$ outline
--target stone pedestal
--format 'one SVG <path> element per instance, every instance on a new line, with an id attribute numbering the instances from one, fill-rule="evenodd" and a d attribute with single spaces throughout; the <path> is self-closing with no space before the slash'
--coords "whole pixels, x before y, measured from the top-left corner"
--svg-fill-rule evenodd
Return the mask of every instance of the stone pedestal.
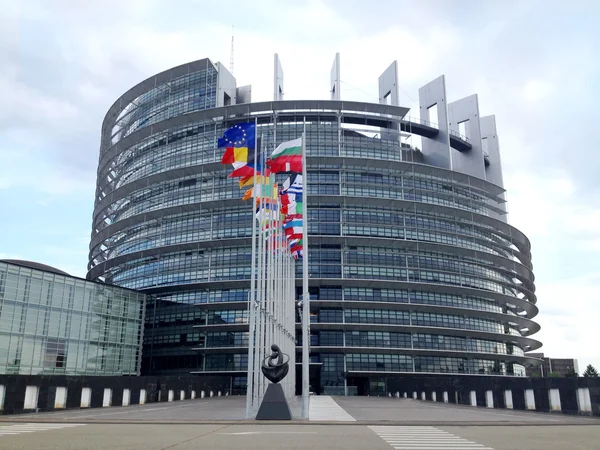
<path id="1" fill-rule="evenodd" d="M 291 420 L 292 418 L 282 387 L 278 384 L 269 384 L 267 390 L 263 399 L 256 417 L 256 420 Z"/>

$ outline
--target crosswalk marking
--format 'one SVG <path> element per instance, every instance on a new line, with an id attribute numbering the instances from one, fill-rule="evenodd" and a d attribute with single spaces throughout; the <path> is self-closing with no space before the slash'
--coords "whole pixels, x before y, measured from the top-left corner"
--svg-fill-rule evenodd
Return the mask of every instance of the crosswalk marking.
<path id="1" fill-rule="evenodd" d="M 396 450 L 493 450 L 492 448 L 468 440 L 431 426 L 368 426 L 373 431 L 387 443 Z"/>
<path id="2" fill-rule="evenodd" d="M 309 421 L 356 421 L 353 417 L 349 414 L 337 403 L 329 396 L 313 396 L 310 398 L 309 413 Z"/>
<path id="3" fill-rule="evenodd" d="M 69 428 L 81 426 L 86 424 L 70 424 L 48 423 L 25 423 L 23 424 L 10 425 L 4 426 L 0 426 L 0 437 L 7 435 L 7 436 L 42 431 L 47 431 L 57 429 Z"/>

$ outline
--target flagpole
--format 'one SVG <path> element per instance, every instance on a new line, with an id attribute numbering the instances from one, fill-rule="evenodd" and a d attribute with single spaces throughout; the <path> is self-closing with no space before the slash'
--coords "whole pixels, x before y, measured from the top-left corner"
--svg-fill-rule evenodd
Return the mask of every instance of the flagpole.
<path id="1" fill-rule="evenodd" d="M 303 197 L 303 205 L 302 209 L 303 219 L 303 240 L 302 251 L 303 271 L 302 320 L 302 336 L 303 340 L 302 347 L 302 416 L 305 420 L 309 418 L 309 358 L 310 330 L 309 326 L 310 314 L 310 304 L 308 284 L 308 240 L 307 236 L 308 232 L 308 222 L 307 211 L 308 197 L 307 192 L 308 190 L 306 160 L 306 121 L 305 117 L 303 122 L 302 145 L 302 179 L 303 187 L 302 191 Z"/>
<path id="2" fill-rule="evenodd" d="M 258 306 L 259 313 L 258 318 L 258 329 L 257 336 L 258 344 L 257 359 L 254 363 L 256 375 L 258 379 L 256 394 L 256 407 L 258 407 L 264 391 L 264 378 L 260 376 L 260 367 L 264 356 L 265 340 L 265 300 L 264 296 L 265 288 L 265 242 L 263 230 L 263 220 L 262 222 L 264 204 L 263 206 L 264 187 L 264 180 L 261 176 L 260 183 L 260 193 L 258 199 L 258 206 L 259 228 L 258 233 L 259 237 L 258 244 L 258 280 L 257 278 L 258 287 L 257 292 L 259 305 Z M 260 144 L 260 149 L 259 156 L 262 166 L 263 141 L 264 137 L 261 133 Z"/>
<path id="3" fill-rule="evenodd" d="M 251 211 L 252 229 L 251 258 L 251 277 L 249 297 L 249 306 L 248 317 L 249 323 L 248 346 L 247 390 L 246 397 L 246 418 L 250 418 L 251 411 L 253 404 L 255 386 L 254 371 L 255 336 L 256 326 L 256 306 L 255 302 L 256 276 L 256 221 L 254 216 L 255 206 L 255 189 L 253 188 Z M 257 153 L 257 119 L 255 116 L 254 163 L 254 177 L 253 179 L 255 187 L 257 181 L 256 179 L 257 173 L 256 169 Z"/>

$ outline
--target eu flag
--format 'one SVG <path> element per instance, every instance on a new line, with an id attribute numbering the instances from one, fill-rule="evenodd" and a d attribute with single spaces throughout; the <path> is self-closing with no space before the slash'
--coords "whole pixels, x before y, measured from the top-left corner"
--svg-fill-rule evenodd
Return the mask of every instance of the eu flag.
<path id="1" fill-rule="evenodd" d="M 235 125 L 227 130 L 224 134 L 218 141 L 218 148 L 225 148 L 225 152 L 222 158 L 222 164 L 232 164 L 235 162 L 249 162 L 250 150 L 254 150 L 256 135 L 255 123 L 241 123 Z"/>

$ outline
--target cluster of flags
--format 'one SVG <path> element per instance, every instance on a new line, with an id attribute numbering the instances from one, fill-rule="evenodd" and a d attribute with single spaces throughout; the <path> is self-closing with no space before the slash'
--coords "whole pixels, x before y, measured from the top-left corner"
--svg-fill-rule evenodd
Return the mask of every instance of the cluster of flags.
<path id="1" fill-rule="evenodd" d="M 244 193 L 242 200 L 256 199 L 255 210 L 257 219 L 265 231 L 276 223 L 281 225 L 292 255 L 297 259 L 303 257 L 303 215 L 302 147 L 303 148 L 302 138 L 284 142 L 277 147 L 266 161 L 262 152 L 257 151 L 259 146 L 255 123 L 239 123 L 228 129 L 218 141 L 218 147 L 226 149 L 220 162 L 232 165 L 233 170 L 228 177 L 239 178 L 239 188 L 250 187 Z M 280 188 L 274 180 L 274 173 L 290 173 L 289 177 Z"/>

